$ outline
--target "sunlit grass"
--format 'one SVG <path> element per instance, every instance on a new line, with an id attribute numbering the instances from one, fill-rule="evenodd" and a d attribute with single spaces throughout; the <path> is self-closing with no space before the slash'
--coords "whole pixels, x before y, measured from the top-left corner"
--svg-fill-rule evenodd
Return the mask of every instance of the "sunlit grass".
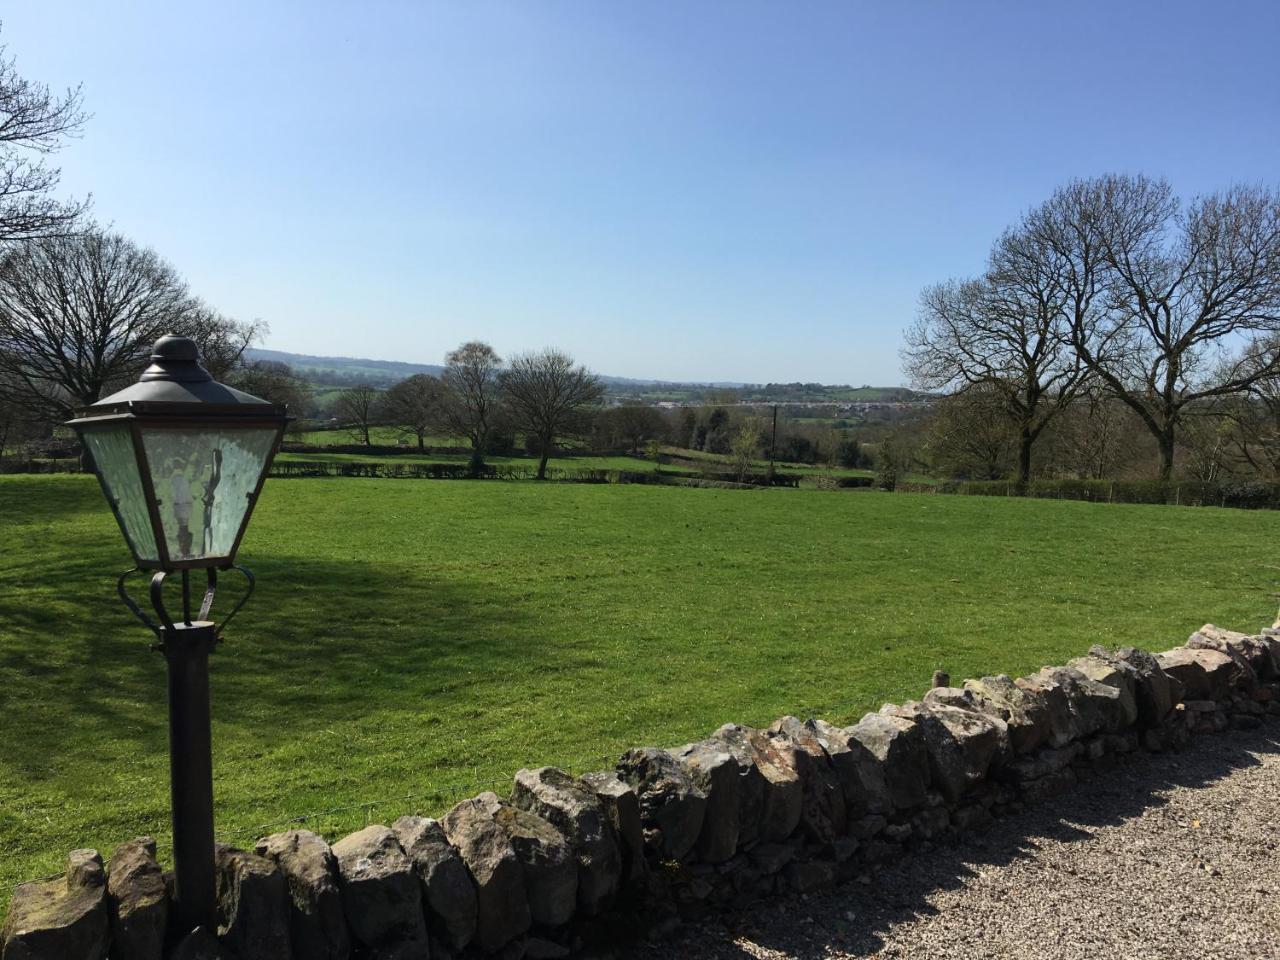
<path id="1" fill-rule="evenodd" d="M 310 821 L 329 835 L 412 810 L 438 812 L 479 781 L 504 780 L 523 765 L 603 758 L 633 745 L 685 743 L 730 720 L 763 725 L 787 711 L 849 721 L 886 700 L 918 696 L 936 667 L 958 678 L 995 671 L 1022 672 L 1081 653 L 1093 642 L 1172 647 L 1205 620 L 1250 629 L 1272 619 L 1280 515 L 1264 512 L 807 490 L 719 490 L 529 483 L 335 480 L 271 480 L 241 552 L 261 585 L 213 661 L 218 831 L 244 844 L 264 825 L 298 814 L 415 795 Z M 88 845 L 104 849 L 139 833 L 167 836 L 167 756 L 163 661 L 114 596 L 114 574 L 129 565 L 121 539 L 92 477 L 0 477 L 0 886 L 57 870 L 67 849 Z"/>

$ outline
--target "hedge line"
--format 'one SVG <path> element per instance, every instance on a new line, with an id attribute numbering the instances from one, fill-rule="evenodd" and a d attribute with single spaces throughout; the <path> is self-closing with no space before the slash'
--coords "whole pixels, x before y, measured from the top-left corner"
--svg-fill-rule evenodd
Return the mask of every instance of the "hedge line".
<path id="1" fill-rule="evenodd" d="M 283 478 L 350 477 L 393 479 L 467 479 L 476 477 L 470 464 L 454 463 L 313 461 L 309 462 L 276 462 L 272 466 L 270 476 Z M 565 468 L 547 467 L 546 478 L 553 481 L 583 483 L 689 484 L 691 480 L 698 481 L 698 485 L 771 486 L 798 487 L 800 478 L 790 474 L 748 475 L 741 481 L 729 474 L 707 473 L 697 478 L 653 471 L 589 468 Z M 513 480 L 530 480 L 536 478 L 536 467 L 523 465 L 486 465 L 479 472 L 480 479 Z"/>
<path id="2" fill-rule="evenodd" d="M 1127 480 L 1123 481 L 1064 479 L 1031 481 L 1025 492 L 1026 496 L 1037 498 L 1066 499 L 1100 502 L 1229 507 L 1251 509 L 1280 509 L 1280 484 L 1249 480 L 1228 480 L 1216 482 L 1188 481 Z M 946 481 L 933 485 L 918 485 L 922 491 L 983 496 L 1016 496 L 1020 493 L 1012 481 Z M 900 484 L 898 489 L 909 489 L 910 485 Z"/>

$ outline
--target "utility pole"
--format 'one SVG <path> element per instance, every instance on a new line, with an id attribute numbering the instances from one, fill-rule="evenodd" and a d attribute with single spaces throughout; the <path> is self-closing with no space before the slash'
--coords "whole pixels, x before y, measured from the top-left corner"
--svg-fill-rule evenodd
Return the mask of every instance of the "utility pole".
<path id="1" fill-rule="evenodd" d="M 770 447 L 769 477 L 772 478 L 774 471 L 774 465 L 776 446 L 777 419 L 778 407 L 776 403 L 772 405 L 772 429 Z"/>

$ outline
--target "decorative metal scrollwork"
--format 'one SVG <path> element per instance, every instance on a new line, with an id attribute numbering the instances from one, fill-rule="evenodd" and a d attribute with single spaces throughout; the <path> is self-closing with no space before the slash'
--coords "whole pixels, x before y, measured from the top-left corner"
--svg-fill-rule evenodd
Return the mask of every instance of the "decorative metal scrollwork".
<path id="1" fill-rule="evenodd" d="M 126 581 L 132 574 L 143 572 L 142 568 L 134 567 L 121 574 L 117 580 L 117 593 L 125 605 L 143 625 L 153 633 L 162 646 L 167 632 L 179 629 L 164 602 L 163 589 L 169 572 L 157 571 L 151 577 L 149 591 L 154 617 L 142 608 L 129 594 L 126 588 Z M 207 583 L 195 617 L 192 617 L 190 571 L 181 570 L 182 604 L 182 624 L 189 626 L 193 623 L 207 620 L 210 616 L 218 585 L 217 569 L 205 568 Z M 214 640 L 220 640 L 223 631 L 253 594 L 256 584 L 255 577 L 248 568 L 236 564 L 228 568 L 238 572 L 245 578 L 246 586 L 245 590 L 223 620 L 214 627 Z"/>

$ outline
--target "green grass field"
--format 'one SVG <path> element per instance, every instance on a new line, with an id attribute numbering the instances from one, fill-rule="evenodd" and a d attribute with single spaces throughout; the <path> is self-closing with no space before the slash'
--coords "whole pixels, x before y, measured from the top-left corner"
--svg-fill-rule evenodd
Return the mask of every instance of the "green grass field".
<path id="1" fill-rule="evenodd" d="M 1082 653 L 1094 642 L 1172 647 L 1204 621 L 1255 629 L 1274 615 L 1278 513 L 968 497 L 524 483 L 336 480 L 269 481 L 240 556 L 259 576 L 259 589 L 214 659 L 215 771 L 220 835 L 241 845 L 299 813 L 347 808 L 307 821 L 329 836 L 411 811 L 437 812 L 525 765 L 603 766 L 628 745 L 679 745 L 730 720 L 763 725 L 787 711 L 849 721 L 884 701 L 920 695 L 936 667 L 958 678 L 994 671 L 1023 672 Z M 65 850 L 87 844 L 104 850 L 141 832 L 167 838 L 167 754 L 163 661 L 114 595 L 114 574 L 129 565 L 122 540 L 91 477 L 0 477 L 0 910 L 12 883 L 58 870 Z"/>

